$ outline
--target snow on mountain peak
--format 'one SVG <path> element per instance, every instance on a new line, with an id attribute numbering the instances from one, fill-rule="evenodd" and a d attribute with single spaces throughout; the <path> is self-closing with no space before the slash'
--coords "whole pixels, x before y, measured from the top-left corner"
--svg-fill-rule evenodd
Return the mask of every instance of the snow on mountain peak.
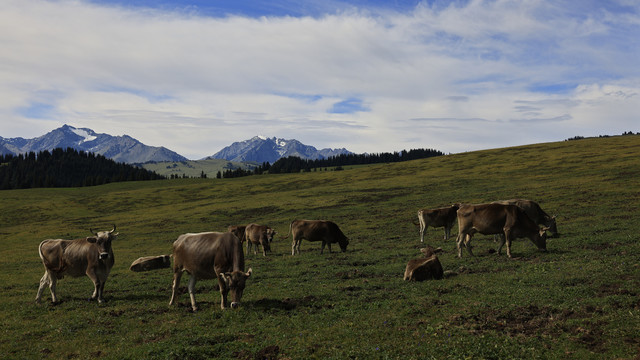
<path id="1" fill-rule="evenodd" d="M 70 130 L 79 136 L 85 138 L 79 143 L 92 141 L 96 139 L 97 139 L 97 137 L 89 134 L 86 130 L 82 129 L 78 129 L 71 127 L 70 126 Z"/>

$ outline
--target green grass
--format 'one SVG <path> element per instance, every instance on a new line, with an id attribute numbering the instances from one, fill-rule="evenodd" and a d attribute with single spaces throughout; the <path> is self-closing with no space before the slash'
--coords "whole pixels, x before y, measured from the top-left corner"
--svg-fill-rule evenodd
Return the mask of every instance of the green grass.
<path id="1" fill-rule="evenodd" d="M 187 179 L 113 184 L 91 188 L 0 191 L 0 287 L 0 353 L 7 358 L 205 359 L 216 358 L 253 358 L 257 353 L 269 354 L 277 345 L 280 359 L 430 359 L 512 358 L 533 359 L 631 359 L 640 355 L 640 245 L 637 226 L 640 215 L 640 135 L 541 144 L 452 155 L 403 163 L 370 165 L 338 171 L 256 176 L 234 179 Z M 456 202 L 483 202 L 517 197 L 537 200 L 546 211 L 557 215 L 561 237 L 548 239 L 548 253 L 539 252 L 528 240 L 517 240 L 512 247 L 514 259 L 490 253 L 496 246 L 491 237 L 477 235 L 472 242 L 476 256 L 457 259 L 454 240 L 443 241 L 443 229 L 428 229 L 425 241 L 446 251 L 439 256 L 444 268 L 459 274 L 439 281 L 407 282 L 401 280 L 407 261 L 420 256 L 419 232 L 414 222 L 418 208 L 446 206 Z M 239 310 L 220 311 L 220 296 L 212 280 L 197 283 L 200 312 L 191 313 L 188 294 L 181 294 L 175 307 L 169 307 L 171 270 L 133 274 L 127 268 L 137 257 L 170 253 L 171 244 L 181 232 L 224 231 L 228 225 L 252 222 L 269 225 L 279 232 L 269 257 L 248 255 L 246 264 L 253 269 Z M 109 229 L 114 222 L 121 234 L 114 246 L 116 264 L 106 285 L 104 306 L 86 301 L 93 288 L 88 278 L 65 278 L 58 283 L 59 305 L 51 305 L 48 290 L 39 306 L 33 302 L 43 269 L 36 248 L 44 238 L 88 236 L 88 228 Z M 351 241 L 347 252 L 319 255 L 320 243 L 302 242 L 301 256 L 291 257 L 291 239 L 282 240 L 294 218 L 325 219 L 336 221 Z"/>

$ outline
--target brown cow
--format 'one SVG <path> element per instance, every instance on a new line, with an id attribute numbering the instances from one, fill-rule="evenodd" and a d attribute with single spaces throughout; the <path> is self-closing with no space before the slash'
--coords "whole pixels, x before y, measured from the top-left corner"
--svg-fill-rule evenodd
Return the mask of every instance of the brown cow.
<path id="1" fill-rule="evenodd" d="M 246 226 L 240 226 L 242 225 L 233 226 L 233 225 L 228 227 L 227 231 L 232 233 L 235 235 L 243 242 L 245 241 L 245 234 Z"/>
<path id="2" fill-rule="evenodd" d="M 266 251 L 271 251 L 270 247 L 270 243 L 272 242 L 275 235 L 276 231 L 268 226 L 255 224 L 250 224 L 246 226 L 245 235 L 247 242 L 247 255 L 249 255 L 251 250 L 252 244 L 254 248 L 254 254 L 257 254 L 258 245 L 262 246 L 263 252 L 263 256 L 266 256 Z"/>
<path id="3" fill-rule="evenodd" d="M 424 258 L 414 259 L 409 261 L 406 267 L 404 275 L 404 280 L 415 281 L 421 281 L 433 279 L 443 279 L 444 273 L 442 266 L 436 254 L 442 250 L 441 248 L 433 249 L 430 245 L 426 248 L 421 250 L 425 256 Z"/>
<path id="4" fill-rule="evenodd" d="M 41 242 L 39 246 L 39 255 L 45 268 L 45 272 L 41 280 L 35 301 L 39 303 L 45 286 L 49 286 L 53 303 L 57 303 L 56 288 L 57 279 L 61 279 L 66 275 L 73 277 L 88 276 L 94 284 L 94 292 L 89 300 L 96 300 L 100 303 L 104 302 L 103 293 L 106 280 L 114 263 L 114 257 L 111 245 L 118 235 L 115 225 L 112 230 L 108 231 L 95 232 L 90 229 L 94 236 L 74 240 L 48 239 Z"/>
<path id="5" fill-rule="evenodd" d="M 459 204 L 455 204 L 448 207 L 433 209 L 422 209 L 418 211 L 418 215 L 420 230 L 420 236 L 421 242 L 424 242 L 424 234 L 429 226 L 436 227 L 444 227 L 444 233 L 445 231 L 444 239 L 446 240 L 450 238 L 450 233 L 457 216 L 456 213 L 459 207 Z"/>
<path id="6" fill-rule="evenodd" d="M 322 254 L 326 244 L 329 248 L 329 252 L 331 252 L 331 244 L 337 242 L 343 252 L 345 252 L 349 243 L 348 239 L 335 223 L 330 221 L 316 220 L 294 220 L 290 225 L 290 229 L 289 233 L 292 234 L 292 255 L 299 254 L 301 241 L 305 239 L 309 241 L 322 241 L 321 254 Z"/>
<path id="7" fill-rule="evenodd" d="M 539 229 L 537 225 L 526 214 L 522 209 L 514 205 L 506 205 L 491 203 L 493 204 L 465 205 L 461 205 L 457 212 L 459 230 L 457 241 L 458 257 L 462 257 L 462 244 L 466 247 L 470 255 L 473 255 L 469 243 L 473 235 L 477 232 L 485 235 L 496 234 L 504 234 L 498 249 L 499 255 L 503 244 L 507 243 L 507 255 L 511 257 L 510 245 L 513 239 L 521 237 L 527 237 L 540 249 L 546 251 L 546 232 L 547 228 Z"/>
<path id="8" fill-rule="evenodd" d="M 557 229 L 556 216 L 551 216 L 546 213 L 540 206 L 537 202 L 529 200 L 523 199 L 512 199 L 510 200 L 496 201 L 495 203 L 506 205 L 515 205 L 519 207 L 524 210 L 527 215 L 537 224 L 546 227 L 548 227 L 550 232 L 556 237 L 560 236 Z"/>
<path id="9" fill-rule="evenodd" d="M 174 271 L 171 300 L 169 304 L 174 305 L 176 298 L 176 294 L 182 274 L 186 270 L 190 275 L 188 286 L 192 308 L 196 312 L 197 308 L 195 297 L 195 284 L 198 279 L 218 279 L 221 296 L 221 308 L 225 309 L 227 305 L 227 295 L 231 290 L 231 307 L 235 308 L 239 306 L 245 286 L 245 282 L 252 274 L 251 267 L 245 274 L 244 269 L 244 256 L 241 239 L 231 233 L 206 232 L 202 233 L 189 233 L 180 235 L 173 244 Z"/>

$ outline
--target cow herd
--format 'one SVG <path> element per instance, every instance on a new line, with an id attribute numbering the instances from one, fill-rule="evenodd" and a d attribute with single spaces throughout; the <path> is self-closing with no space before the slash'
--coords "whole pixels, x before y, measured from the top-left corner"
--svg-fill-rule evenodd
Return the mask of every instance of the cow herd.
<path id="1" fill-rule="evenodd" d="M 247 242 L 247 256 L 251 253 L 252 247 L 255 256 L 259 245 L 265 257 L 276 234 L 276 230 L 264 225 L 250 224 L 246 226 L 230 226 L 227 232 L 182 233 L 174 242 L 172 254 L 142 257 L 133 262 L 130 269 L 134 271 L 145 271 L 170 267 L 173 257 L 173 278 L 170 305 L 175 303 L 182 274 L 186 272 L 190 274 L 188 286 L 192 309 L 196 312 L 195 285 L 197 280 L 217 279 L 221 296 L 221 309 L 227 308 L 228 295 L 231 294 L 231 309 L 240 304 L 246 281 L 252 274 L 251 267 L 245 273 L 243 242 Z M 424 242 L 424 232 L 429 227 L 445 227 L 445 239 L 450 238 L 450 231 L 457 218 L 458 224 L 457 246 L 459 258 L 464 246 L 472 256 L 470 241 L 475 233 L 500 235 L 499 254 L 503 245 L 507 244 L 507 255 L 511 257 L 510 245 L 513 238 L 528 237 L 540 250 L 546 250 L 546 231 L 550 230 L 557 236 L 555 219 L 544 212 L 537 203 L 527 200 L 510 200 L 478 205 L 456 204 L 446 208 L 420 210 L 418 214 L 420 229 L 420 240 Z M 112 230 L 96 232 L 90 230 L 93 236 L 74 240 L 50 239 L 40 242 L 39 255 L 45 268 L 36 297 L 36 302 L 40 302 L 45 286 L 49 286 L 53 303 L 59 302 L 56 293 L 56 282 L 65 276 L 78 277 L 87 275 L 94 284 L 94 291 L 90 299 L 103 303 L 104 286 L 114 262 L 112 243 L 118 236 L 115 224 Z M 336 242 L 344 253 L 349 243 L 348 239 L 335 222 L 318 220 L 295 220 L 290 223 L 289 232 L 285 237 L 292 236 L 292 255 L 299 254 L 301 241 L 322 241 L 321 253 Z M 428 247 L 422 250 L 424 258 L 411 260 L 407 265 L 404 276 L 405 280 L 441 279 L 443 275 L 442 267 L 436 255 L 441 250 Z"/>
<path id="2" fill-rule="evenodd" d="M 515 199 L 482 204 L 454 204 L 449 207 L 433 209 L 422 209 L 418 211 L 419 224 L 420 230 L 421 243 L 424 241 L 424 233 L 428 226 L 445 228 L 445 240 L 450 237 L 450 232 L 456 220 L 458 221 L 458 234 L 456 240 L 458 257 L 462 257 L 462 247 L 466 248 L 469 254 L 473 255 L 470 242 L 474 234 L 493 235 L 500 241 L 497 252 L 499 256 L 502 248 L 506 243 L 507 256 L 511 258 L 511 242 L 516 238 L 529 238 L 541 251 L 546 251 L 547 230 L 558 236 L 556 216 L 549 216 L 535 201 L 520 199 Z M 404 280 L 421 280 L 429 278 L 442 278 L 442 269 L 434 251 L 430 246 L 425 249 L 425 258 L 411 260 L 406 266 Z"/>

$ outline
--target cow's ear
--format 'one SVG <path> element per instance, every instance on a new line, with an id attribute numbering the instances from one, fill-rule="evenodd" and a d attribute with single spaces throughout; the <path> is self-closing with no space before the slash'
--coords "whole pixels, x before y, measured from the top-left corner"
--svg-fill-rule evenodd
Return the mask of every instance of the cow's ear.
<path id="1" fill-rule="evenodd" d="M 245 278 L 247 278 L 251 276 L 252 274 L 252 268 L 249 268 L 247 272 L 245 274 Z"/>
<path id="2" fill-rule="evenodd" d="M 97 241 L 97 237 L 87 237 L 86 240 L 87 242 L 92 243 L 96 243 Z"/>

